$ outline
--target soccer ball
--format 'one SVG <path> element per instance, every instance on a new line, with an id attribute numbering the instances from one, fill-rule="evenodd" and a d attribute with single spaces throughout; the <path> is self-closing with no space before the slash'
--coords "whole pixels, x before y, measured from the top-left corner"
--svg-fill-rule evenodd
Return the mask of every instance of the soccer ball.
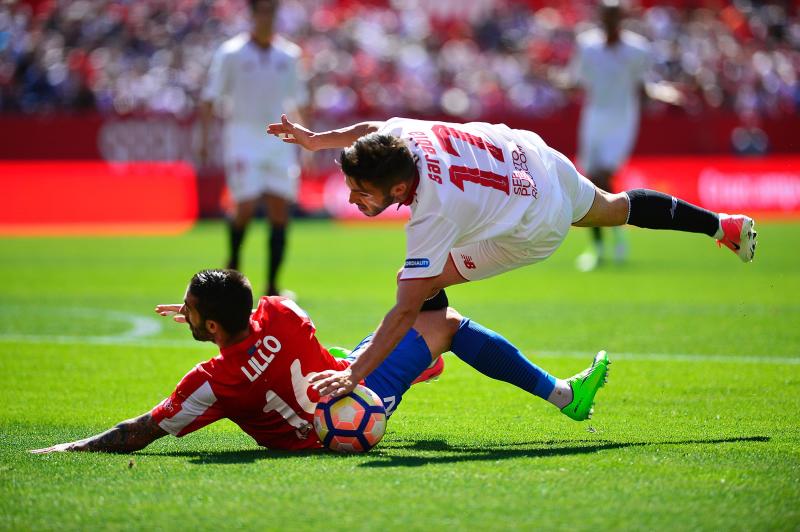
<path id="1" fill-rule="evenodd" d="M 323 397 L 315 408 L 313 423 L 319 439 L 326 448 L 339 452 L 366 452 L 376 445 L 382 438 L 386 429 L 386 414 L 383 403 L 377 394 L 365 386 L 359 385 L 353 392 L 337 398 Z"/>

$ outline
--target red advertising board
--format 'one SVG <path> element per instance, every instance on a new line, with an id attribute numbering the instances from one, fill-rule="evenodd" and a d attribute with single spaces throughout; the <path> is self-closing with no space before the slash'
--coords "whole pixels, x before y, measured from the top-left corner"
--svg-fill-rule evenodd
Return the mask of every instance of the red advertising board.
<path id="1" fill-rule="evenodd" d="M 221 208 L 221 180 L 197 179 L 191 165 L 184 163 L 122 163 L 63 161 L 34 162 L 28 161 L 9 161 L 0 163 L 0 234 L 130 233 L 177 232 L 189 229 L 198 216 L 198 187 L 215 203 L 208 208 Z M 800 218 L 800 156 L 777 156 L 768 158 L 702 157 L 641 157 L 633 159 L 616 179 L 616 189 L 648 188 L 663 191 L 718 212 L 743 212 L 759 218 Z M 333 172 L 306 176 L 301 186 L 300 205 L 309 212 L 327 212 L 338 220 L 366 220 L 364 216 L 348 202 L 348 192 L 340 172 Z M 389 208 L 377 219 L 404 220 L 408 218 L 409 210 Z"/>
<path id="2" fill-rule="evenodd" d="M 175 233 L 189 229 L 197 218 L 197 195 L 195 174 L 191 166 L 184 163 L 121 163 L 60 161 L 50 162 L 8 161 L 0 164 L 0 234 L 141 233 Z"/>
<path id="3" fill-rule="evenodd" d="M 615 180 L 615 190 L 626 190 L 634 188 L 648 188 L 662 191 L 717 212 L 746 213 L 752 216 L 778 218 L 800 218 L 800 156 L 777 156 L 766 158 L 701 157 L 635 158 Z"/>
<path id="4" fill-rule="evenodd" d="M 646 188 L 662 191 L 716 212 L 745 213 L 762 218 L 800 218 L 800 156 L 777 156 L 768 158 L 706 157 L 639 157 L 632 160 L 615 180 L 615 190 Z M 301 202 L 310 210 L 322 208 L 337 219 L 352 220 L 366 219 L 355 206 L 348 204 L 349 192 L 340 173 L 334 172 L 305 181 L 301 190 Z M 393 206 L 376 218 L 383 220 L 407 220 L 410 214 L 407 206 L 396 210 Z"/>

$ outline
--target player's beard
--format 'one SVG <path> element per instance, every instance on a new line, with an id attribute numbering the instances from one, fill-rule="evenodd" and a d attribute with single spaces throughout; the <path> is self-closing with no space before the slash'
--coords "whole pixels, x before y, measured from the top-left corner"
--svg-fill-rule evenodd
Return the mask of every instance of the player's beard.
<path id="1" fill-rule="evenodd" d="M 364 209 L 359 209 L 364 215 L 368 217 L 372 217 L 376 216 L 380 214 L 387 208 L 398 201 L 390 194 L 386 194 L 384 197 L 384 201 L 379 204 L 375 206 L 364 206 Z"/>
<path id="2" fill-rule="evenodd" d="M 193 338 L 198 341 L 213 341 L 213 335 L 209 332 L 204 323 L 203 324 L 202 328 L 198 327 L 194 327 L 191 323 L 187 321 L 188 324 L 192 333 Z"/>

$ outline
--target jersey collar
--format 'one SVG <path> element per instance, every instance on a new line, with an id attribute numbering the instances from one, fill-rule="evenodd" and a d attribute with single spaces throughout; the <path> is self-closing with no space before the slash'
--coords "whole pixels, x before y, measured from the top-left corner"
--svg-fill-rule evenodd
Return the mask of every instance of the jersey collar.
<path id="1" fill-rule="evenodd" d="M 269 45 L 265 46 L 262 45 L 257 42 L 251 32 L 248 36 L 248 41 L 249 45 L 259 52 L 264 53 L 271 52 L 274 46 L 273 41 L 274 43 L 274 35 Z"/>
<path id="2" fill-rule="evenodd" d="M 418 187 L 420 182 L 420 177 L 418 168 L 415 168 L 415 175 L 413 180 L 411 186 L 409 194 L 404 202 L 398 204 L 398 209 L 402 206 L 410 206 L 414 200 L 416 196 Z"/>
<path id="3" fill-rule="evenodd" d="M 261 328 L 259 323 L 251 318 L 249 325 L 249 335 L 239 342 L 219 349 L 220 354 L 224 357 L 230 357 L 246 351 L 253 344 L 257 341 L 258 333 L 260 332 Z M 252 353 L 248 353 L 249 357 Z"/>

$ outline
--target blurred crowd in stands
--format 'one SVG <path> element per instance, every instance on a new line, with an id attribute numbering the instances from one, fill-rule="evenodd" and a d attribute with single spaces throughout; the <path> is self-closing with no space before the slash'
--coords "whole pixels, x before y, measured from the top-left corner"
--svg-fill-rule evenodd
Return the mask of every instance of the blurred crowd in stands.
<path id="1" fill-rule="evenodd" d="M 554 88 L 551 73 L 568 65 L 577 34 L 595 23 L 595 2 L 518 1 L 506 0 L 468 2 L 405 0 L 358 2 L 337 0 L 281 0 L 279 30 L 302 47 L 316 114 L 334 120 L 339 116 L 448 115 L 463 119 L 500 113 L 539 117 L 563 109 L 577 96 Z M 248 5 L 242 0 L 40 0 L 18 1 L 0 0 L 0 111 L 30 113 L 97 109 L 102 113 L 163 113 L 184 117 L 194 112 L 212 53 L 221 41 L 248 28 Z M 800 21 L 796 2 L 764 2 L 738 0 L 690 8 L 665 5 L 632 6 L 626 26 L 653 41 L 656 65 L 652 76 L 679 83 L 690 97 L 689 112 L 712 108 L 730 109 L 746 116 L 778 116 L 800 112 Z M 449 4 L 457 13 L 443 11 Z"/>

